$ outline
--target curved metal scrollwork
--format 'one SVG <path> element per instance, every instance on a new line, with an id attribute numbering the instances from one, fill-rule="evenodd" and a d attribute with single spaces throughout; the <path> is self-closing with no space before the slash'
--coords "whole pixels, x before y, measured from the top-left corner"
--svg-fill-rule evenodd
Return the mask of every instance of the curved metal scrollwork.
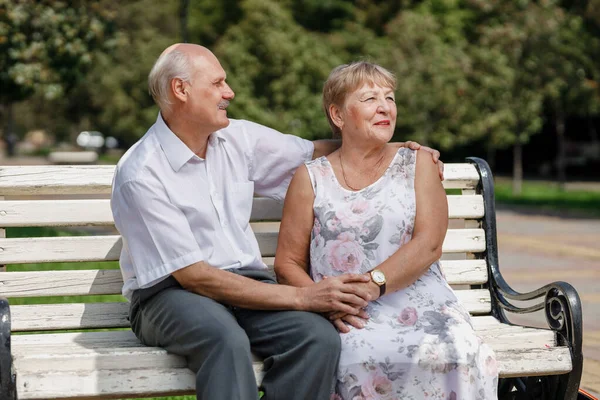
<path id="1" fill-rule="evenodd" d="M 557 331 L 563 331 L 566 325 L 565 320 L 567 317 L 568 308 L 566 299 L 555 287 L 547 292 L 546 299 L 545 315 L 550 328 Z"/>

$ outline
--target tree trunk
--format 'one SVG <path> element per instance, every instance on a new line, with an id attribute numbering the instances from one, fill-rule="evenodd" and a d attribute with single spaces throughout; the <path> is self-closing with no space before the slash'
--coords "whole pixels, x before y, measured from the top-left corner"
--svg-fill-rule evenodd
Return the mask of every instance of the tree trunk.
<path id="1" fill-rule="evenodd" d="M 513 147 L 513 176 L 512 189 L 513 195 L 520 195 L 522 192 L 523 170 L 522 165 L 522 145 L 518 140 Z"/>
<path id="2" fill-rule="evenodd" d="M 186 43 L 189 41 L 188 18 L 189 0 L 180 0 L 180 33 L 182 42 Z"/>
<path id="3" fill-rule="evenodd" d="M 2 111 L 4 115 L 5 119 L 5 123 L 3 135 L 4 142 L 5 142 L 6 154 L 9 158 L 15 155 L 15 148 L 17 141 L 17 137 L 14 131 L 14 122 L 13 107 L 12 103 L 3 103 L 2 106 Z"/>
<path id="4" fill-rule="evenodd" d="M 490 141 L 487 146 L 487 161 L 490 168 L 493 172 L 495 170 L 496 150 L 495 148 Z"/>
<path id="5" fill-rule="evenodd" d="M 566 183 L 566 164 L 565 131 L 565 118 L 561 111 L 558 111 L 555 116 L 555 122 L 557 138 L 557 156 L 556 160 L 557 172 L 557 176 L 560 190 L 564 190 Z"/>

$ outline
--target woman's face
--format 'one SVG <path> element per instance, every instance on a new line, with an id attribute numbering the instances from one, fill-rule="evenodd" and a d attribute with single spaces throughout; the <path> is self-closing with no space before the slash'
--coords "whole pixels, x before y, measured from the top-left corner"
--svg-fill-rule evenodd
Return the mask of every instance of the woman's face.
<path id="1" fill-rule="evenodd" d="M 347 96 L 345 105 L 340 112 L 340 117 L 342 120 L 342 135 L 347 136 L 354 136 L 358 139 L 387 143 L 392 138 L 396 123 L 397 111 L 393 89 L 376 85 L 372 85 L 367 83 Z"/>

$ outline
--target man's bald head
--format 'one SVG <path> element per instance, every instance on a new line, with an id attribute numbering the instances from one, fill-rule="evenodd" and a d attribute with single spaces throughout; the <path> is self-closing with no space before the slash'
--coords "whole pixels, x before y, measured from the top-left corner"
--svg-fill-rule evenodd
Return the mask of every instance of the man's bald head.
<path id="1" fill-rule="evenodd" d="M 162 111 L 169 111 L 172 104 L 170 93 L 170 87 L 172 79 L 181 79 L 182 81 L 190 83 L 192 79 L 193 73 L 196 68 L 201 69 L 206 63 L 219 62 L 210 50 L 205 47 L 199 45 L 186 43 L 176 43 L 164 50 L 155 63 L 149 75 L 148 79 L 149 91 L 156 103 Z"/>

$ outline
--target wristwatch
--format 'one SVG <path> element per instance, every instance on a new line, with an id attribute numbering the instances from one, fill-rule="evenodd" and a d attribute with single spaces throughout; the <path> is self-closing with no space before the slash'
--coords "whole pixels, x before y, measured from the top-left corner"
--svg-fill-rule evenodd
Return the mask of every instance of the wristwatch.
<path id="1" fill-rule="evenodd" d="M 377 269 L 373 269 L 370 273 L 371 279 L 374 283 L 378 285 L 380 289 L 380 297 L 384 295 L 386 288 L 386 279 L 385 275 L 382 270 Z"/>

